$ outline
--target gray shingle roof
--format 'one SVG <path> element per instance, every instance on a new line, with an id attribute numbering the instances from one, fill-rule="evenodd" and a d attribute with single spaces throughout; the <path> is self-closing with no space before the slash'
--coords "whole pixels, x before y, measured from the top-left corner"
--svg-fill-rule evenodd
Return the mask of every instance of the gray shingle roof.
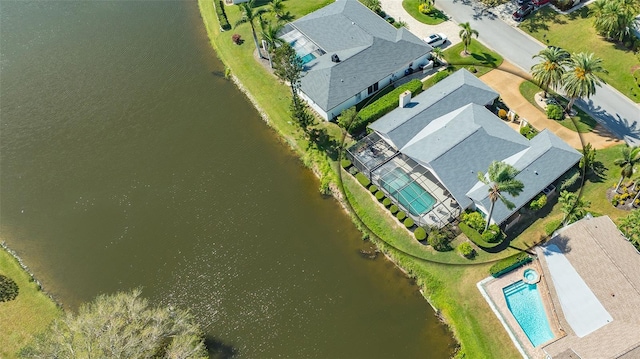
<path id="1" fill-rule="evenodd" d="M 424 166 L 433 170 L 447 189 L 461 206 L 467 207 L 473 204 L 466 194 L 477 182 L 477 171 L 485 171 L 491 162 L 504 156 L 524 150 L 529 146 L 528 140 L 510 128 L 484 107 L 476 104 L 469 104 L 433 121 L 415 136 L 401 151 Z"/>
<path id="2" fill-rule="evenodd" d="M 524 189 L 516 198 L 506 194 L 505 197 L 516 205 L 516 209 L 521 207 L 536 196 L 549 184 L 553 182 L 578 162 L 582 156 L 579 152 L 572 148 L 549 130 L 545 129 L 529 141 L 531 146 L 524 151 L 505 160 L 505 162 L 510 163 L 520 171 L 516 178 L 524 183 Z M 488 197 L 488 189 L 486 185 L 472 189 L 467 195 L 474 200 L 481 203 L 488 209 L 490 208 L 490 201 Z M 498 201 L 495 206 L 492 217 L 495 222 L 502 223 L 514 212 L 506 207 L 502 202 Z M 481 171 L 486 171 L 487 166 Z"/>
<path id="3" fill-rule="evenodd" d="M 419 131 L 435 119 L 451 112 L 467 104 L 474 103 L 480 105 L 489 104 L 500 95 L 464 68 L 449 76 L 424 92 L 415 97 L 411 101 L 414 105 L 404 108 L 398 108 L 370 125 L 369 127 L 391 141 L 393 146 L 399 149 L 405 146 L 415 135 Z"/>
<path id="4" fill-rule="evenodd" d="M 325 111 L 329 111 L 379 81 L 431 51 L 431 47 L 405 29 L 397 29 L 356 0 L 338 0 L 290 24 L 321 48 L 325 53 L 307 64 L 306 72 L 301 80 L 301 90 Z M 337 54 L 342 62 L 335 63 L 330 60 L 332 54 Z"/>

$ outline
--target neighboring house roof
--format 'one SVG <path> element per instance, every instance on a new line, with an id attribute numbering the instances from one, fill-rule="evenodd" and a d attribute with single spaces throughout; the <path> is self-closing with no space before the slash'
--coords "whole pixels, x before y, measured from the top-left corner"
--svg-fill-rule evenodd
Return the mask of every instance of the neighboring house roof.
<path id="1" fill-rule="evenodd" d="M 307 63 L 301 82 L 301 90 L 323 110 L 328 111 L 346 101 L 365 89 L 419 58 L 430 52 L 432 48 L 406 29 L 397 29 L 356 0 L 337 0 L 337 1 L 306 16 L 290 24 L 326 53 Z M 336 63 L 331 61 L 332 54 L 338 55 L 340 62 Z"/>
<path id="2" fill-rule="evenodd" d="M 524 183 L 524 191 L 515 198 L 505 195 L 519 208 L 526 203 L 578 162 L 582 155 L 548 130 L 544 130 L 531 140 L 525 138 L 488 110 L 484 105 L 493 101 L 499 95 L 466 70 L 460 70 L 414 98 L 411 106 L 394 110 L 369 126 L 399 151 L 433 172 L 461 206 L 466 209 L 475 201 L 487 209 L 491 206 L 488 197 L 488 187 L 477 179 L 477 172 L 486 172 L 492 161 L 505 161 L 520 171 L 516 178 Z M 514 212 L 498 201 L 495 206 L 492 218 L 497 223 L 502 223 Z"/>
<path id="3" fill-rule="evenodd" d="M 474 103 L 480 105 L 486 105 L 497 99 L 500 95 L 468 71 L 466 69 L 462 69 L 442 80 L 426 91 L 413 98 L 411 107 L 397 109 L 373 123 L 369 127 L 379 133 L 395 147 L 399 149 L 405 146 L 415 135 L 419 131 L 435 119 L 451 112 L 467 104 Z"/>

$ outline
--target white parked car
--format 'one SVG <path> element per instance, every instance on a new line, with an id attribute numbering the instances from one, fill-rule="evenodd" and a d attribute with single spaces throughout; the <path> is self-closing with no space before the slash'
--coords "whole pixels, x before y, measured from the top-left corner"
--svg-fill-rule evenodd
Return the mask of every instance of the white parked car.
<path id="1" fill-rule="evenodd" d="M 438 47 L 444 44 L 447 40 L 447 36 L 441 33 L 436 33 L 438 34 L 434 34 L 430 35 L 424 39 L 425 42 L 432 47 Z"/>

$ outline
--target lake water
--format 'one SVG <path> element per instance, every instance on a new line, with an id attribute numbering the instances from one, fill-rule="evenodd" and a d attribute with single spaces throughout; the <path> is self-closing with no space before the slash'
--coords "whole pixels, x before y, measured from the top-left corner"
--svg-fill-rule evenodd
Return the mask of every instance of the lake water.
<path id="1" fill-rule="evenodd" d="M 358 251 L 369 248 L 336 201 L 319 196 L 318 183 L 260 119 L 243 94 L 222 76 L 223 67 L 209 46 L 196 3 L 190 1 L 0 1 L 1 38 L 0 43 L 0 237 L 24 259 L 47 289 L 71 310 L 99 294 L 139 287 L 155 302 L 191 308 L 205 330 L 214 358 L 449 358 L 453 349 L 452 336 L 406 277 L 385 259 L 365 260 Z"/>

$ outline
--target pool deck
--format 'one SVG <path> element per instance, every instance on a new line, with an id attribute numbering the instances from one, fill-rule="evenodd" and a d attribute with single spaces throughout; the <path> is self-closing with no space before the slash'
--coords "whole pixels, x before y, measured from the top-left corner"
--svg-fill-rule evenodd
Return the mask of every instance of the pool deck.
<path id="1" fill-rule="evenodd" d="M 544 358 L 544 353 L 541 348 L 545 345 L 544 344 L 534 348 L 524 332 L 519 325 L 507 306 L 506 300 L 502 289 L 508 286 L 523 279 L 523 274 L 526 269 L 535 269 L 541 277 L 540 281 L 536 284 L 540 294 L 554 338 L 551 342 L 565 335 L 561 328 L 557 317 L 555 314 L 544 275 L 543 275 L 538 261 L 535 260 L 530 263 L 497 278 L 487 279 L 482 286 L 488 297 L 504 321 L 512 335 L 512 339 L 514 339 L 524 352 L 523 358 Z"/>
<path id="2" fill-rule="evenodd" d="M 576 335 L 560 311 L 559 319 L 561 327 L 565 329 L 567 336 L 542 346 L 542 349 L 554 359 L 576 358 L 587 359 L 614 358 L 636 359 L 640 357 L 640 300 L 640 254 L 620 233 L 613 222 L 607 216 L 589 219 L 584 219 L 564 229 L 548 243 L 557 245 L 600 302 L 613 317 L 613 321 L 581 338 Z M 560 308 L 560 301 L 552 282 L 548 280 L 552 302 L 556 308 Z M 550 278 L 549 269 L 542 254 L 542 249 L 538 248 L 541 268 L 546 277 Z"/>

